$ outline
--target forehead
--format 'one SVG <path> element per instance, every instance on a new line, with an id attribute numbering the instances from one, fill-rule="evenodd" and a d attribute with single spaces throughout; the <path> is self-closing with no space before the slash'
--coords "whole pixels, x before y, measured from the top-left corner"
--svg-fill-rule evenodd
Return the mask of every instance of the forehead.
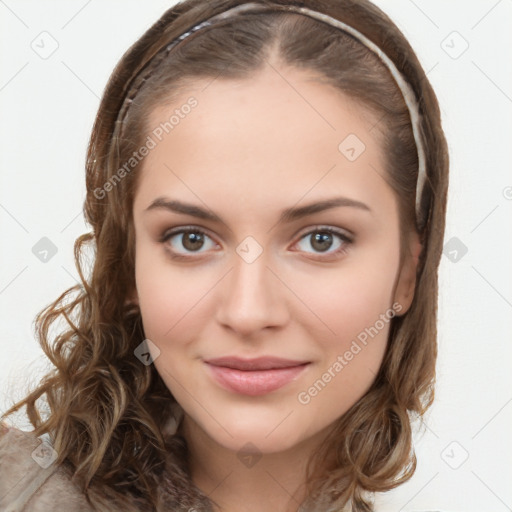
<path id="1" fill-rule="evenodd" d="M 194 82 L 169 104 L 159 106 L 149 115 L 148 132 L 156 141 L 156 145 L 144 159 L 137 194 L 147 201 L 166 191 L 178 191 L 191 199 L 200 194 L 211 196 L 210 192 L 216 192 L 219 204 L 235 195 L 238 202 L 259 200 L 258 208 L 265 208 L 265 202 L 290 202 L 310 193 L 326 195 L 336 190 L 360 200 L 371 201 L 378 198 L 385 186 L 382 153 L 374 115 L 358 103 L 330 85 L 319 82 L 317 78 L 301 70 L 268 66 L 252 78 L 240 80 L 211 79 Z M 196 106 L 184 108 L 192 96 Z M 156 140 L 154 131 L 161 133 L 161 140 Z M 168 121 L 174 116 L 171 129 Z M 167 121 L 167 132 L 162 129 Z"/>

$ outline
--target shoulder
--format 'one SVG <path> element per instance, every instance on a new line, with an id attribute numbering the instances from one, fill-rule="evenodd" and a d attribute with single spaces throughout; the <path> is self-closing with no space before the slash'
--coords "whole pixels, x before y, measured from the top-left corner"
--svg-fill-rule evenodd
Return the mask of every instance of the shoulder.
<path id="1" fill-rule="evenodd" d="M 50 444 L 29 432 L 24 432 L 3 422 L 0 425 L 0 510 L 32 512 L 44 512 L 56 510 L 71 510 L 79 512 L 89 512 L 93 510 L 87 502 L 85 497 L 71 480 L 70 472 L 61 466 L 56 466 L 55 461 L 57 454 Z"/>

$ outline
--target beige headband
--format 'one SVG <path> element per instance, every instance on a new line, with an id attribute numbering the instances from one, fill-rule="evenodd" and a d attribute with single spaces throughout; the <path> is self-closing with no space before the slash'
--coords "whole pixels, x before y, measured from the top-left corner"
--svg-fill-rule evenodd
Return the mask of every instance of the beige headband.
<path id="1" fill-rule="evenodd" d="M 267 5 L 251 2 L 238 5 L 199 23 L 178 37 L 161 50 L 152 58 L 143 75 L 138 75 L 134 80 L 133 87 L 130 87 L 131 94 L 126 98 L 120 110 L 117 123 L 122 126 L 128 108 L 141 86 L 148 78 L 152 71 L 167 55 L 172 48 L 192 34 L 205 27 L 212 26 L 218 22 L 232 17 L 237 14 L 274 11 L 286 11 L 306 15 L 335 27 L 351 35 L 377 55 L 388 69 L 401 91 L 410 114 L 413 133 L 417 148 L 418 160 L 418 173 L 416 189 L 416 217 L 419 225 L 421 208 L 421 198 L 426 176 L 425 152 L 421 137 L 419 107 L 414 93 L 410 85 L 396 67 L 392 60 L 374 43 L 363 34 L 352 27 L 326 14 L 303 7 L 287 5 Z"/>

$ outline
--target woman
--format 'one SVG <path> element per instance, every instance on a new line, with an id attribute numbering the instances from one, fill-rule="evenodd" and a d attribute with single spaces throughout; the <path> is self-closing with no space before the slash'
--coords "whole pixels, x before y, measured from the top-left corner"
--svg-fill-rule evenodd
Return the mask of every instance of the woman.
<path id="1" fill-rule="evenodd" d="M 44 506 L 91 510 L 270 510 L 283 511 L 372 510 L 373 493 L 387 491 L 410 478 L 415 469 L 409 416 L 421 416 L 432 403 L 436 352 L 437 273 L 444 230 L 449 161 L 436 97 L 411 47 L 389 18 L 368 1 L 345 0 L 294 2 L 187 1 L 170 8 L 125 54 L 114 71 L 102 99 L 88 150 L 85 215 L 93 230 L 77 239 L 75 253 L 82 284 L 66 292 L 37 317 L 41 345 L 56 368 L 31 394 L 4 414 L 4 418 L 25 405 L 34 430 L 31 434 L 9 429 L 1 441 L 2 472 L 9 480 L 2 490 L 13 510 Z M 29 484 L 15 482 L 20 448 L 41 466 Z M 82 251 L 89 242 L 96 250 L 91 276 L 81 271 Z M 49 327 L 63 317 L 70 327 L 53 339 Z M 45 395 L 50 409 L 43 419 L 38 413 L 35 400 Z M 49 444 L 38 445 L 37 436 L 48 434 Z"/>

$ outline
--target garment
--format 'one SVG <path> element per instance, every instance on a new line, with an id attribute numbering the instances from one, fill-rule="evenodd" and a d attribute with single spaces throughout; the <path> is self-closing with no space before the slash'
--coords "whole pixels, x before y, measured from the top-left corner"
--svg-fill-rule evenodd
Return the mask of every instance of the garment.
<path id="1" fill-rule="evenodd" d="M 95 512 L 94 508 L 88 503 L 86 497 L 71 480 L 71 473 L 69 469 L 52 463 L 45 468 L 46 464 L 51 461 L 52 455 L 49 445 L 29 432 L 24 432 L 1 422 L 0 427 L 0 512 L 52 512 L 56 511 L 75 512 Z M 389 512 L 398 510 L 407 511 L 383 496 L 376 495 L 374 503 L 376 512 Z M 178 429 L 174 421 L 166 426 L 164 433 L 171 434 Z M 190 507 L 182 508 L 174 502 L 167 510 L 188 512 Z"/>
<path id="2" fill-rule="evenodd" d="M 29 432 L 24 432 L 3 422 L 0 425 L 0 512 L 95 512 L 99 509 L 92 506 L 80 489 L 71 479 L 72 471 L 64 465 L 59 466 L 53 461 L 57 454 L 48 442 Z M 190 506 L 183 507 L 172 493 L 167 493 L 162 486 L 160 499 L 164 510 L 171 510 L 175 512 L 189 512 Z M 183 417 L 183 410 L 177 405 L 172 408 L 173 414 L 163 429 L 164 437 L 171 436 L 176 433 Z M 108 506 L 108 512 L 126 512 L 125 507 L 119 508 L 113 504 Z M 169 460 L 168 470 L 177 475 L 178 468 Z M 197 512 L 207 509 L 197 507 Z M 132 510 L 139 510 L 134 503 Z"/>
<path id="3" fill-rule="evenodd" d="M 31 432 L 24 432 L 3 422 L 0 425 L 0 512 L 53 512 L 57 511 L 72 512 L 127 512 L 126 505 L 110 503 L 95 507 L 88 500 L 86 496 L 72 480 L 72 470 L 65 465 L 59 466 L 53 462 L 56 458 L 56 453 L 49 442 L 36 436 Z M 193 510 L 197 512 L 212 512 L 210 506 L 194 502 L 192 506 L 181 501 L 182 495 L 176 492 L 175 480 L 165 477 L 159 490 L 158 501 L 162 510 L 177 512 L 189 512 Z M 161 431 L 164 437 L 175 436 L 183 418 L 183 410 L 176 404 L 172 409 L 172 415 Z M 184 476 L 181 469 L 168 457 L 165 475 L 173 475 L 183 483 Z M 130 512 L 146 512 L 134 502 L 130 502 Z"/>
<path id="4" fill-rule="evenodd" d="M 40 512 L 59 511 L 88 512 L 93 511 L 85 497 L 71 480 L 70 471 L 63 466 L 58 466 L 53 463 L 45 467 L 52 459 L 52 453 L 47 442 L 33 435 L 2 423 L 0 427 L 0 512 Z"/>

